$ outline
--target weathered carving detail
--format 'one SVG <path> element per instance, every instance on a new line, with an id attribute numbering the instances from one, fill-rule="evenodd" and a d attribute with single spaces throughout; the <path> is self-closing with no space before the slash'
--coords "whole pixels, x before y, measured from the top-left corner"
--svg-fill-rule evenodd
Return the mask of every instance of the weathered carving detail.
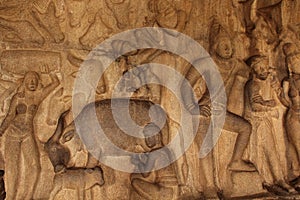
<path id="1" fill-rule="evenodd" d="M 76 198 L 81 199 L 228 199 L 232 198 L 247 199 L 265 197 L 298 199 L 300 190 L 300 81 L 300 1 L 289 0 L 114 0 L 10 0 L 0 1 L 0 137 L 0 168 L 0 199 L 58 199 L 64 195 L 64 199 Z M 210 88 L 218 80 L 206 69 L 208 57 L 199 58 L 204 52 L 194 52 L 192 63 L 188 63 L 186 55 L 190 46 L 183 46 L 184 41 L 176 40 L 180 34 L 172 33 L 169 29 L 184 33 L 206 48 L 223 80 L 227 102 L 216 106 Z M 132 48 L 137 44 L 152 44 L 160 48 L 137 49 L 120 56 L 98 78 L 98 74 L 106 67 L 100 57 L 89 58 L 90 51 L 102 42 L 114 35 L 134 28 L 133 43 L 119 39 L 112 42 L 111 46 L 115 54 L 128 47 Z M 210 124 L 214 127 L 213 116 L 218 116 L 222 111 L 226 112 L 225 121 L 219 138 L 208 138 L 209 142 L 216 143 L 212 151 L 204 158 L 198 158 Z M 172 82 L 174 74 L 165 74 L 164 69 L 151 69 L 147 63 L 166 64 L 189 82 Z M 88 117 L 94 105 L 97 119 L 106 137 L 85 137 L 99 130 L 89 124 L 92 120 Z M 161 163 L 173 161 L 175 151 L 169 145 L 177 135 L 181 143 L 177 150 L 184 155 L 162 169 L 154 170 Z M 141 130 L 141 138 L 130 135 L 118 125 L 115 118 L 120 118 L 128 129 L 133 120 Z M 183 131 L 181 106 L 191 114 L 193 127 L 188 131 Z M 122 165 L 128 164 L 128 174 L 104 165 L 109 158 Z M 179 102 L 173 91 L 163 85 L 165 78 L 180 90 L 183 103 Z M 88 87 L 86 91 L 74 91 L 74 80 L 82 77 L 82 83 Z M 194 131 L 196 135 L 188 149 L 183 149 L 185 136 Z M 74 98 L 85 105 L 75 118 L 73 115 L 78 105 L 74 105 Z M 141 154 L 114 156 L 118 149 Z M 113 116 L 112 101 L 114 94 L 117 98 L 116 103 L 118 116 Z M 172 47 L 179 55 L 160 49 L 166 46 Z M 124 114 L 127 109 L 125 95 L 130 95 L 128 115 Z M 167 121 L 161 126 L 156 123 L 163 115 Z M 156 34 L 140 29 L 145 27 L 157 30 Z M 202 75 L 195 68 L 196 64 L 201 65 Z M 90 69 L 85 71 L 80 70 L 83 63 Z M 93 53 L 105 56 L 106 50 Z M 83 122 L 79 131 L 76 122 Z M 157 150 L 160 156 L 152 156 Z M 118 148 L 111 148 L 111 142 Z"/>
<path id="2" fill-rule="evenodd" d="M 64 189 L 72 189 L 76 190 L 78 200 L 82 200 L 86 199 L 86 192 L 88 192 L 92 193 L 91 189 L 95 186 L 97 185 L 102 186 L 104 183 L 102 169 L 98 167 L 97 168 L 91 169 L 69 169 L 65 171 L 56 174 L 54 178 L 54 187 L 51 192 L 49 200 L 53 200 L 58 193 Z M 92 195 L 91 199 L 94 199 L 93 195 Z"/>
<path id="3" fill-rule="evenodd" d="M 276 147 L 279 142 L 275 136 L 277 131 L 274 125 L 273 118 L 279 118 L 279 111 L 278 109 L 279 103 L 276 98 L 280 98 L 280 85 L 277 79 L 274 75 L 269 73 L 270 69 L 267 57 L 254 56 L 248 60 L 249 66 L 251 66 L 253 70 L 253 77 L 247 84 L 246 89 L 247 93 L 246 97 L 246 101 L 245 117 L 252 123 L 252 133 L 249 145 L 249 160 L 254 163 L 259 173 L 264 180 L 263 185 L 265 189 L 276 194 L 283 194 L 289 192 L 294 192 L 293 188 L 286 183 L 285 176 L 281 166 Z M 267 143 L 263 141 L 269 141 Z"/>

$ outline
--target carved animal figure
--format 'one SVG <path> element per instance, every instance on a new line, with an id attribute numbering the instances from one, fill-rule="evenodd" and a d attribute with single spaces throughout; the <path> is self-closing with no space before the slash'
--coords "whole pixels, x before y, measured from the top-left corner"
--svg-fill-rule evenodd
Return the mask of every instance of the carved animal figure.
<path id="1" fill-rule="evenodd" d="M 58 121 L 57 129 L 52 137 L 48 141 L 45 146 L 45 149 L 48 154 L 56 172 L 63 170 L 65 168 L 74 168 L 72 167 L 81 168 L 93 168 L 99 165 L 98 160 L 100 156 L 104 156 L 115 152 L 115 149 L 110 147 L 112 143 L 122 149 L 127 150 L 131 147 L 127 145 L 129 144 L 143 143 L 143 140 L 126 134 L 119 128 L 119 124 L 115 123 L 117 117 L 125 127 L 128 124 L 127 128 L 131 126 L 131 122 L 127 121 L 127 117 L 123 115 L 129 109 L 130 116 L 129 118 L 139 125 L 142 126 L 150 122 L 149 112 L 150 108 L 153 112 L 152 106 L 154 105 L 151 101 L 137 100 L 130 100 L 128 109 L 127 99 L 119 99 L 113 104 L 118 111 L 118 115 L 113 117 L 112 110 L 112 104 L 111 100 L 102 100 L 86 105 L 73 122 L 69 124 L 66 123 L 65 118 L 67 112 L 63 113 Z M 95 105 L 96 114 L 102 129 L 109 141 L 101 142 L 100 148 L 92 148 L 95 143 L 99 146 L 99 138 L 92 138 L 88 137 L 80 138 L 76 130 L 81 129 L 81 133 L 87 133 L 87 135 L 92 132 L 98 131 L 96 127 L 88 125 L 91 120 L 90 117 L 90 113 L 93 112 L 93 105 Z M 153 119 L 156 124 L 161 124 L 162 118 L 165 114 L 163 110 L 157 107 L 156 111 L 152 113 L 151 119 Z M 81 126 L 75 128 L 75 122 L 81 124 Z M 93 156 L 86 150 L 89 149 L 93 154 Z M 87 143 L 90 147 L 85 147 Z M 168 136 L 167 132 L 164 136 Z"/>
<path id="2" fill-rule="evenodd" d="M 77 194 L 78 200 L 84 200 L 85 198 L 85 193 L 86 191 L 90 192 L 93 187 L 97 185 L 102 186 L 104 183 L 103 173 L 101 167 L 97 167 L 93 169 L 69 169 L 61 173 L 56 174 L 54 178 L 54 186 L 50 194 L 50 196 L 49 200 L 53 200 L 58 193 L 60 191 L 64 189 L 71 189 L 76 190 Z"/>
<path id="3" fill-rule="evenodd" d="M 19 43 L 23 42 L 36 43 L 40 45 L 44 44 L 44 39 L 39 33 L 32 25 L 32 24 L 26 21 L 11 21 L 0 17 L 0 31 L 2 36 L 1 37 L 3 41 Z"/>

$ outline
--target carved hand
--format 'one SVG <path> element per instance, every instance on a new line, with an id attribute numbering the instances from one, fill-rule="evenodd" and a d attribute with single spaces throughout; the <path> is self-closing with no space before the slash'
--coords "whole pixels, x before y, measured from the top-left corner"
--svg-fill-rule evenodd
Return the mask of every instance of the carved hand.
<path id="1" fill-rule="evenodd" d="M 258 103 L 263 105 L 264 104 L 264 100 L 263 100 L 262 96 L 258 95 L 256 97 L 255 95 L 252 99 L 253 102 Z"/>
<path id="2" fill-rule="evenodd" d="M 275 107 L 276 105 L 276 104 L 275 100 L 267 100 L 266 102 L 265 100 L 263 104 L 266 106 L 271 107 Z"/>
<path id="3" fill-rule="evenodd" d="M 211 108 L 209 106 L 205 105 L 204 106 L 200 106 L 200 115 L 204 116 L 205 117 L 210 117 L 211 115 Z"/>
<path id="4" fill-rule="evenodd" d="M 50 70 L 49 71 L 49 66 L 45 64 L 45 65 L 40 66 L 40 70 L 42 74 L 48 74 Z"/>

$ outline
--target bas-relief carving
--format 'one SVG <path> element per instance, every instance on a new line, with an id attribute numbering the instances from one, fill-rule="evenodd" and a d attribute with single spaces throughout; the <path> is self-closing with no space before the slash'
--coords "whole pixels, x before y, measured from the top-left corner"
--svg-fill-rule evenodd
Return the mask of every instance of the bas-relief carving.
<path id="1" fill-rule="evenodd" d="M 33 1 L 6 1 L 0 3 L 1 61 L 0 81 L 1 101 L 1 149 L 3 157 L 0 166 L 4 171 L 4 182 L 0 182 L 0 199 L 6 194 L 6 199 L 62 199 L 72 198 L 72 190 L 78 199 L 197 199 L 238 197 L 248 199 L 260 194 L 296 198 L 300 187 L 298 120 L 299 100 L 298 78 L 300 19 L 298 13 L 300 2 L 285 0 L 260 1 L 256 0 L 218 1 L 206 1 L 116 0 L 89 1 L 57 0 L 37 0 Z M 90 77 L 84 81 L 96 92 L 96 105 L 98 121 L 103 125 L 109 139 L 120 148 L 149 155 L 144 157 L 118 158 L 115 162 L 130 162 L 134 168 L 151 170 L 158 162 L 165 162 L 172 157 L 172 150 L 163 152 L 159 159 L 152 158 L 150 153 L 167 145 L 180 128 L 180 114 L 175 97 L 166 88 L 146 82 L 161 82 L 151 69 L 136 67 L 149 62 L 155 62 L 169 65 L 185 76 L 193 88 L 195 95 L 184 95 L 185 107 L 193 114 L 198 106 L 201 115 L 194 115 L 194 123 L 199 123 L 196 138 L 182 157 L 167 167 L 150 173 L 134 174 L 123 173 L 101 164 L 98 159 L 105 159 L 108 155 L 100 149 L 89 149 L 84 145 L 75 129 L 71 105 L 72 88 L 74 79 L 79 76 Z M 189 35 L 205 46 L 214 60 L 223 79 L 227 98 L 227 105 L 220 106 L 227 109 L 225 122 L 220 139 L 213 150 L 207 157 L 200 159 L 198 154 L 209 123 L 212 110 L 206 83 L 204 79 L 182 58 L 157 49 L 143 49 L 123 55 L 108 68 L 96 86 L 92 83 L 99 78 L 94 76 L 103 67 L 101 61 L 95 60 L 85 61 L 92 66 L 86 74 L 81 74 L 78 70 L 90 50 L 112 35 L 132 28 L 159 27 L 173 29 Z M 131 92 L 130 114 L 137 124 L 144 126 L 143 134 L 159 129 L 149 121 L 148 110 L 153 103 L 159 103 L 168 115 L 166 127 L 155 136 L 142 140 L 127 136 L 113 122 L 109 101 L 116 83 L 123 76 L 119 94 Z M 161 46 L 169 44 L 185 53 L 185 49 L 178 43 L 174 44 L 162 35 L 158 38 L 153 38 L 149 41 Z M 90 103 L 90 93 L 75 93 L 82 102 Z M 116 50 L 126 44 L 119 41 L 113 44 Z M 75 119 L 79 119 L 89 110 L 87 106 Z M 199 63 L 205 66 L 205 60 Z"/>
<path id="2" fill-rule="evenodd" d="M 40 104 L 49 94 L 53 90 L 59 85 L 59 80 L 55 74 L 51 73 L 50 76 L 52 83 L 43 88 L 40 82 L 40 78 L 38 72 L 28 71 L 25 75 L 22 83 L 17 90 L 17 93 L 12 98 L 8 112 L 1 125 L 1 136 L 5 134 L 4 154 L 5 164 L 5 168 L 9 168 L 11 170 L 6 171 L 5 182 L 7 189 L 7 199 L 14 199 L 19 198 L 24 199 L 28 199 L 32 198 L 36 186 L 40 171 L 39 153 L 36 141 L 33 125 L 33 120 Z M 19 185 L 20 183 L 29 186 L 25 192 L 20 189 L 23 187 Z M 21 158 L 24 158 L 24 163 L 20 162 Z M 25 179 L 27 181 L 22 183 Z"/>
<path id="3" fill-rule="evenodd" d="M 53 200 L 57 194 L 59 192 L 63 189 L 72 189 L 76 190 L 77 195 L 77 199 L 81 200 L 85 199 L 85 192 L 92 192 L 91 190 L 95 185 L 99 185 L 100 186 L 104 184 L 103 176 L 101 168 L 96 168 L 92 169 L 72 169 L 64 171 L 55 175 L 54 180 L 54 187 L 51 192 L 49 200 Z M 93 195 L 90 197 L 93 199 Z"/>

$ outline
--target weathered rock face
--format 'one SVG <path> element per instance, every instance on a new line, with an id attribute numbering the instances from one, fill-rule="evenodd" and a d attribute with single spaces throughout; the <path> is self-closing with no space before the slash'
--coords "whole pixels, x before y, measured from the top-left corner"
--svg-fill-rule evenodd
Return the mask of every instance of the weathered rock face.
<path id="1" fill-rule="evenodd" d="M 61 0 L 12 0 L 0 2 L 0 183 L 0 199 L 62 199 L 204 199 L 245 198 L 298 199 L 300 190 L 300 71 L 300 1 L 295 0 Z"/>

